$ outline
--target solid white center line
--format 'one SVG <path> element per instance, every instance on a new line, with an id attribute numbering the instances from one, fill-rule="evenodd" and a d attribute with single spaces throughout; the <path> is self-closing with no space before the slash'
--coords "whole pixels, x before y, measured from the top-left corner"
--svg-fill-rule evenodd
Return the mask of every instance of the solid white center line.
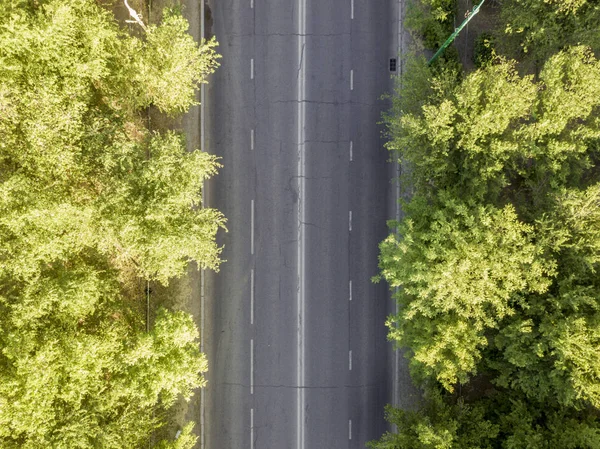
<path id="1" fill-rule="evenodd" d="M 352 368 L 352 350 L 349 350 L 349 369 L 351 372 Z"/>
<path id="2" fill-rule="evenodd" d="M 254 392 L 254 341 L 255 340 L 251 339 L 250 346 L 250 392 L 251 396 Z"/>
<path id="3" fill-rule="evenodd" d="M 254 150 L 254 129 L 251 129 L 250 138 L 250 144 L 251 150 Z"/>
<path id="4" fill-rule="evenodd" d="M 352 301 L 352 280 L 350 280 L 349 283 L 349 301 Z"/>
<path id="5" fill-rule="evenodd" d="M 349 151 L 350 161 L 353 161 L 353 141 L 350 141 L 350 147 Z"/>
<path id="6" fill-rule="evenodd" d="M 250 445 L 251 449 L 255 448 L 254 447 L 254 412 L 253 408 L 251 408 L 250 421 L 250 435 L 251 443 Z"/>
<path id="7" fill-rule="evenodd" d="M 251 248 L 251 255 L 255 254 L 254 253 L 254 200 L 251 200 Z"/>
<path id="8" fill-rule="evenodd" d="M 350 89 L 353 90 L 353 69 L 351 69 L 350 76 Z"/>
<path id="9" fill-rule="evenodd" d="M 254 59 L 252 58 L 250 62 L 251 62 L 251 79 L 254 79 Z"/>
<path id="10" fill-rule="evenodd" d="M 250 313 L 250 317 L 251 325 L 255 324 L 254 323 L 254 269 L 251 269 L 251 273 L 250 284 L 251 282 L 250 291 L 250 296 L 251 302 L 250 306 L 251 308 Z"/>
<path id="11" fill-rule="evenodd" d="M 305 139 L 306 110 L 305 106 L 306 78 L 306 0 L 298 0 L 297 16 L 298 20 L 297 27 L 298 44 L 297 51 L 298 62 L 297 95 L 297 127 L 298 161 L 297 171 L 298 189 L 298 198 L 297 275 L 298 282 L 297 297 L 297 427 L 296 431 L 297 441 L 296 449 L 305 449 L 305 393 L 304 389 L 305 383 L 305 348 L 304 344 L 305 326 L 305 253 L 304 230 L 306 220 L 305 203 Z"/>
<path id="12" fill-rule="evenodd" d="M 354 19 L 354 0 L 351 0 L 351 19 Z"/>
<path id="13" fill-rule="evenodd" d="M 349 211 L 349 231 L 352 231 L 352 211 Z"/>
<path id="14" fill-rule="evenodd" d="M 352 420 L 349 420 L 349 440 L 353 439 L 352 438 Z"/>

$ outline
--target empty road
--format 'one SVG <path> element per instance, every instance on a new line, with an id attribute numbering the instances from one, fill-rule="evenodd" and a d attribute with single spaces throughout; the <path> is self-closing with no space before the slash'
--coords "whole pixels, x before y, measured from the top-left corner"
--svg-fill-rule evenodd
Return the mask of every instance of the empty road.
<path id="1" fill-rule="evenodd" d="M 205 346 L 210 365 L 205 400 L 204 446 L 208 449 L 268 449 L 363 448 L 366 441 L 379 437 L 387 428 L 383 415 L 384 405 L 393 399 L 393 353 L 386 339 L 385 317 L 393 310 L 385 284 L 373 285 L 369 279 L 377 273 L 378 243 L 387 235 L 386 220 L 393 217 L 391 169 L 381 136 L 380 115 L 389 105 L 378 98 L 392 89 L 388 61 L 397 52 L 397 0 L 211 0 L 212 32 L 220 43 L 221 65 L 206 89 L 205 150 L 220 156 L 224 167 L 205 189 L 205 205 L 219 209 L 227 216 L 229 233 L 219 235 L 225 261 L 219 273 L 205 275 Z"/>

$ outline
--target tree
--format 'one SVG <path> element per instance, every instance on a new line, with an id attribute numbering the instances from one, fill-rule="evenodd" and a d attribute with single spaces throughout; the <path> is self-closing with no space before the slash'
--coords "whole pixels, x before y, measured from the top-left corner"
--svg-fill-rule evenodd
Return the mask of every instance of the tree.
<path id="1" fill-rule="evenodd" d="M 135 38 L 122 31 L 110 13 L 92 0 L 48 0 L 36 1 L 5 0 L 0 9 L 0 363 L 0 446 L 11 448 L 65 447 L 138 448 L 163 421 L 162 415 L 177 397 L 189 398 L 193 389 L 203 385 L 206 357 L 198 351 L 197 330 L 190 315 L 175 311 L 160 310 L 149 333 L 145 331 L 137 292 L 130 292 L 124 282 L 131 274 L 164 283 L 184 273 L 190 260 L 205 268 L 218 269 L 220 249 L 215 242 L 216 231 L 224 227 L 224 217 L 216 210 L 200 208 L 202 181 L 217 172 L 217 159 L 201 151 L 186 152 L 183 136 L 171 131 L 149 131 L 144 124 L 147 106 L 171 114 L 183 111 L 195 102 L 196 89 L 217 66 L 214 40 L 196 45 L 187 33 L 187 23 L 177 11 L 166 10 L 162 24 L 149 26 L 145 36 Z M 191 447 L 194 439 L 189 426 L 180 441 L 162 443 L 164 447 Z"/>
<path id="2" fill-rule="evenodd" d="M 429 87 L 422 81 L 408 83 L 403 78 L 401 86 L 416 86 L 410 99 L 395 99 L 393 112 L 387 119 L 391 139 L 387 146 L 403 161 L 406 183 L 423 194 L 440 189 L 452 191 L 462 198 L 475 198 L 496 204 L 512 201 L 518 210 L 521 204 L 534 201 L 534 209 L 543 211 L 543 202 L 559 186 L 575 182 L 588 172 L 600 146 L 600 126 L 596 116 L 600 101 L 593 91 L 600 88 L 600 64 L 590 51 L 583 47 L 574 47 L 559 53 L 548 60 L 537 82 L 531 76 L 519 77 L 514 62 L 502 61 L 473 72 L 461 81 L 450 72 L 430 73 Z"/>
<path id="3" fill-rule="evenodd" d="M 0 358 L 0 405 L 0 439 L 3 447 L 35 448 L 40 447 L 102 447 L 111 448 L 136 447 L 148 439 L 150 432 L 161 423 L 153 411 L 169 407 L 179 394 L 189 399 L 191 391 L 205 383 L 200 374 L 206 370 L 206 359 L 199 351 L 197 340 L 198 333 L 190 315 L 159 310 L 155 325 L 150 333 L 146 333 L 142 321 L 124 307 L 114 279 L 107 275 L 98 279 L 98 273 L 82 267 L 75 273 L 62 267 L 60 277 L 53 270 L 38 282 L 25 286 L 23 298 L 19 301 L 8 295 L 1 298 L 4 315 L 0 338 L 3 349 Z M 88 307 L 86 311 L 68 309 L 77 303 Z M 35 307 L 37 298 L 43 300 L 43 307 Z"/>
<path id="4" fill-rule="evenodd" d="M 579 411 L 571 409 L 557 408 L 535 401 L 527 400 L 509 392 L 496 390 L 477 397 L 456 397 L 445 395 L 434 388 L 428 388 L 422 405 L 417 411 L 408 411 L 396 409 L 390 406 L 386 407 L 386 417 L 389 422 L 397 427 L 397 432 L 388 432 L 377 441 L 372 441 L 367 445 L 372 449 L 469 449 L 473 448 L 490 449 L 494 448 L 511 449 L 544 449 L 548 448 L 565 449 L 600 449 L 600 422 L 594 411 L 588 410 Z"/>
<path id="5" fill-rule="evenodd" d="M 600 98 L 593 93 L 600 88 L 600 64 L 589 47 L 566 47 L 548 58 L 537 75 L 519 75 L 516 62 L 500 58 L 462 78 L 453 70 L 426 67 L 424 61 L 413 61 L 412 72 L 403 76 L 390 114 L 386 118 L 391 139 L 388 146 L 400 159 L 406 188 L 402 222 L 390 222 L 393 232 L 380 246 L 381 276 L 395 289 L 400 312 L 388 318 L 389 338 L 407 350 L 412 377 L 426 393 L 424 406 L 416 412 L 388 410 L 388 417 L 399 429 L 371 445 L 375 448 L 598 448 L 600 444 L 600 332 L 600 285 L 598 275 L 600 256 L 600 175 L 598 168 L 600 141 Z M 561 14 L 592 3 L 574 1 L 561 3 Z M 559 8 L 559 2 L 547 1 L 545 7 Z"/>
<path id="6" fill-rule="evenodd" d="M 495 349 L 487 355 L 487 367 L 493 371 L 498 385 L 520 390 L 529 397 L 574 407 L 582 408 L 590 405 L 600 409 L 600 359 L 597 354 L 600 347 L 599 325 L 600 321 L 600 284 L 597 274 L 600 257 L 600 184 L 595 184 L 584 190 L 574 189 L 565 190 L 555 200 L 555 211 L 539 224 L 540 234 L 544 234 L 545 246 L 550 247 L 554 258 L 557 262 L 557 276 L 552 288 L 545 295 L 530 295 L 527 299 L 526 306 L 507 319 L 493 340 Z"/>
<path id="7" fill-rule="evenodd" d="M 450 195 L 441 193 L 437 202 L 429 202 L 417 196 L 406 208 L 407 218 L 399 224 L 398 233 L 402 238 L 391 235 L 381 245 L 380 265 L 383 276 L 391 287 L 399 287 L 396 299 L 399 305 L 399 314 L 389 320 L 390 337 L 403 347 L 409 348 L 412 375 L 419 379 L 433 377 L 451 392 L 456 382 L 466 383 L 470 375 L 477 372 L 477 364 L 481 358 L 481 349 L 487 346 L 486 334 L 497 327 L 503 318 L 513 314 L 527 292 L 546 292 L 554 272 L 554 263 L 543 258 L 543 253 L 533 242 L 533 229 L 518 220 L 512 207 L 498 209 L 462 203 Z"/>
<path id="8" fill-rule="evenodd" d="M 0 41 L 3 63 L 0 108 L 3 118 L 0 124 L 0 133 L 5 137 L 0 144 L 0 161 L 5 173 L 6 188 L 28 191 L 44 185 L 46 204 L 42 207 L 36 195 L 25 195 L 37 204 L 25 206 L 43 215 L 45 206 L 86 210 L 88 230 L 81 230 L 79 237 L 86 236 L 88 245 L 95 246 L 115 259 L 137 264 L 141 276 L 163 281 L 184 273 L 187 261 L 194 260 L 204 267 L 217 268 L 219 251 L 214 241 L 215 232 L 224 225 L 224 219 L 217 211 L 198 208 L 202 181 L 215 173 L 218 166 L 214 157 L 202 152 L 186 153 L 183 139 L 171 132 L 163 135 L 148 132 L 141 121 L 140 110 L 153 103 L 166 112 L 182 111 L 194 102 L 194 90 L 217 65 L 213 42 L 197 47 L 185 32 L 187 25 L 181 15 L 166 11 L 164 24 L 149 27 L 147 41 L 125 35 L 104 10 L 91 1 L 79 0 L 75 2 L 49 1 L 37 7 L 30 6 L 21 11 L 15 6 Z M 21 203 L 16 210 L 22 211 L 25 205 Z"/>
<path id="9" fill-rule="evenodd" d="M 600 48 L 600 37 L 597 32 L 597 24 L 600 20 L 600 5 L 597 0 L 508 0 L 503 2 L 501 12 L 502 21 L 506 24 L 503 30 L 504 34 L 499 42 L 508 38 L 511 45 L 515 45 L 520 49 L 519 59 L 529 56 L 537 63 L 542 63 L 551 55 L 567 46 L 581 44 L 590 46 L 596 50 Z"/>

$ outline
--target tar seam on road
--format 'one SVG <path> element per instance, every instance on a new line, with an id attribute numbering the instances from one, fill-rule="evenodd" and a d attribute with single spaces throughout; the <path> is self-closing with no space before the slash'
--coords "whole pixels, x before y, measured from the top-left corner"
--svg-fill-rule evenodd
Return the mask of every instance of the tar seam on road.
<path id="1" fill-rule="evenodd" d="M 353 90 L 353 69 L 351 69 L 350 74 L 350 90 Z"/>
<path id="2" fill-rule="evenodd" d="M 349 158 L 350 162 L 354 161 L 353 160 L 353 141 L 350 141 Z"/>
<path id="3" fill-rule="evenodd" d="M 250 324 L 253 325 L 254 323 L 254 269 L 251 269 L 250 286 Z"/>
<path id="4" fill-rule="evenodd" d="M 250 394 L 253 395 L 254 391 L 254 341 L 252 338 L 250 341 Z"/>
<path id="5" fill-rule="evenodd" d="M 251 240 L 250 244 L 251 248 L 251 255 L 254 255 L 254 208 L 254 201 L 252 198 L 251 203 Z"/>
<path id="6" fill-rule="evenodd" d="M 298 0 L 298 31 L 298 43 L 297 54 L 298 58 L 297 113 L 298 167 L 297 171 L 298 187 L 298 255 L 297 268 L 298 272 L 297 307 L 297 422 L 297 449 L 304 449 L 305 441 L 305 394 L 304 390 L 305 382 L 305 367 L 304 363 L 305 355 L 304 339 L 305 331 L 305 291 L 304 287 L 305 275 L 305 256 L 304 227 L 306 222 L 305 215 L 305 139 L 305 114 L 306 62 L 306 0 Z"/>
<path id="7" fill-rule="evenodd" d="M 251 79 L 254 79 L 254 60 L 252 57 L 250 62 L 251 68 Z"/>
<path id="8" fill-rule="evenodd" d="M 254 129 L 251 129 L 250 136 L 250 146 L 251 150 L 254 150 Z"/>

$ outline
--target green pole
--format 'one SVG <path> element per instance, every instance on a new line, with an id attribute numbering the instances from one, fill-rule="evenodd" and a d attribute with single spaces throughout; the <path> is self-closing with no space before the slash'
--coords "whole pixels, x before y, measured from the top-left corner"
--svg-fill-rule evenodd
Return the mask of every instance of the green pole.
<path id="1" fill-rule="evenodd" d="M 453 41 L 460 32 L 477 13 L 478 13 L 481 6 L 486 0 L 482 0 L 478 5 L 476 5 L 470 13 L 468 11 L 466 17 L 459 27 L 457 27 L 454 31 L 433 56 L 429 61 L 427 65 L 431 65 L 443 52 Z"/>

